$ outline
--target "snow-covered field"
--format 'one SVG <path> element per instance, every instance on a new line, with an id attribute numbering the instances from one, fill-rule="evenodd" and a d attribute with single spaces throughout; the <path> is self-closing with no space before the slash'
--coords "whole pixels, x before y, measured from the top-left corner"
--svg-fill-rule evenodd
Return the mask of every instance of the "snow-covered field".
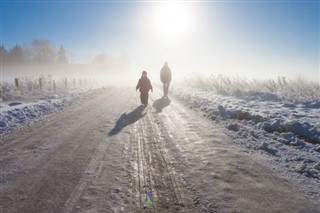
<path id="1" fill-rule="evenodd" d="M 288 102 L 271 93 L 264 93 L 245 95 L 246 93 L 236 93 L 232 95 L 221 95 L 213 91 L 183 86 L 171 89 L 171 95 L 182 101 L 188 106 L 214 122 L 225 127 L 225 133 L 229 135 L 234 143 L 239 145 L 242 151 L 260 160 L 275 171 L 281 176 L 295 184 L 299 189 L 307 194 L 311 199 L 319 202 L 320 198 L 320 100 L 301 102 Z M 47 115 L 58 112 L 74 103 L 79 99 L 83 97 L 88 97 L 95 89 L 87 89 L 77 89 L 55 94 L 50 93 L 35 97 L 22 97 L 13 99 L 3 100 L 0 103 L 0 135 L 5 135 L 42 119 L 45 119 Z"/>

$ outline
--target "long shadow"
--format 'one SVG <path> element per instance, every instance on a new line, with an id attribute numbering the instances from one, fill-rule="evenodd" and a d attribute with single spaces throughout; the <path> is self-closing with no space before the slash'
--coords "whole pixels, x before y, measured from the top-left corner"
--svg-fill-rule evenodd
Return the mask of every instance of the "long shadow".
<path id="1" fill-rule="evenodd" d="M 146 113 L 143 113 L 145 108 L 143 105 L 141 105 L 139 106 L 131 112 L 127 114 L 128 113 L 123 113 L 118 119 L 115 124 L 114 128 L 108 133 L 109 136 L 113 136 L 117 134 L 125 127 L 129 125 L 134 123 L 146 115 Z"/>
<path id="2" fill-rule="evenodd" d="M 162 110 L 166 107 L 170 105 L 171 101 L 167 96 L 163 96 L 162 98 L 156 100 L 153 104 L 153 106 L 156 110 L 157 113 L 162 112 Z"/>

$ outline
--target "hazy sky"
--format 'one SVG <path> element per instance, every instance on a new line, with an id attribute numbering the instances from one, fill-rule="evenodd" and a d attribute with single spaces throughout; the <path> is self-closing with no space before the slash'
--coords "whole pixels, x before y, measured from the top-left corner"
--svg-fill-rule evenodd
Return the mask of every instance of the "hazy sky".
<path id="1" fill-rule="evenodd" d="M 237 74 L 258 78 L 285 76 L 294 77 L 300 75 L 312 80 L 320 79 L 319 69 L 320 5 L 319 1 L 181 1 L 175 3 L 143 1 L 30 1 L 7 1 L 1 0 L 1 41 L 7 49 L 16 44 L 22 45 L 31 43 L 33 39 L 49 39 L 56 49 L 62 44 L 74 62 L 89 62 L 95 55 L 104 52 L 119 56 L 122 50 L 128 51 L 132 69 L 140 70 L 145 69 L 156 75 L 165 61 L 169 63 L 175 74 L 180 74 L 193 72 Z"/>

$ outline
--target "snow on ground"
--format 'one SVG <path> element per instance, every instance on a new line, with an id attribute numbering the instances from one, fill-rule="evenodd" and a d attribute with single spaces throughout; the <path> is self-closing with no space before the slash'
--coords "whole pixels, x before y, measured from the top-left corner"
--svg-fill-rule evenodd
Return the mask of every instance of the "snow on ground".
<path id="1" fill-rule="evenodd" d="M 213 121 L 226 127 L 226 133 L 232 138 L 234 142 L 240 145 L 242 151 L 262 160 L 266 165 L 276 171 L 283 177 L 289 180 L 314 201 L 320 202 L 320 103 L 295 104 L 289 103 L 283 103 L 271 94 L 266 94 L 258 96 L 238 97 L 217 95 L 211 92 L 207 92 L 200 90 L 182 87 L 173 89 L 172 92 L 174 96 L 181 100 L 191 108 L 198 111 Z M 55 95 L 50 94 L 35 98 L 20 98 L 9 101 L 0 101 L 0 136 L 24 127 L 45 118 L 49 114 L 57 112 L 74 103 L 79 99 L 83 97 L 89 97 L 96 89 L 79 89 Z"/>
<path id="2" fill-rule="evenodd" d="M 181 87 L 172 90 L 173 95 L 204 116 L 225 127 L 225 132 L 232 138 L 235 143 L 239 144 L 243 152 L 253 155 L 282 176 L 290 181 L 313 200 L 320 203 L 320 102 L 301 104 L 284 103 L 279 100 L 272 94 L 265 94 L 258 96 L 224 96 L 205 91 L 198 89 Z"/>
<path id="3" fill-rule="evenodd" d="M 69 106 L 74 103 L 81 98 L 88 96 L 94 92 L 94 89 L 86 88 L 82 88 L 84 89 L 79 89 L 67 91 L 62 93 L 52 94 L 44 94 L 40 96 L 36 97 L 20 97 L 0 102 L 0 135 L 4 135 L 29 125 L 42 119 L 47 115 L 57 112 Z"/>

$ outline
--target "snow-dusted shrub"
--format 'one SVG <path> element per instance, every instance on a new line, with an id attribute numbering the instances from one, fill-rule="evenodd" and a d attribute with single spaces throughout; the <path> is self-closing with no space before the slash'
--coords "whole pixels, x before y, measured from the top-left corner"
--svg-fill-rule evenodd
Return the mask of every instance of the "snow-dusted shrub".
<path id="1" fill-rule="evenodd" d="M 1 94 L 0 99 L 3 100 L 7 100 L 12 98 L 14 93 L 15 88 L 13 84 L 9 84 L 8 82 L 1 82 L 0 85 Z"/>
<path id="2" fill-rule="evenodd" d="M 239 98 L 256 99 L 268 101 L 277 101 L 281 100 L 285 103 L 289 102 L 294 103 L 304 103 L 308 107 L 315 108 L 320 106 L 320 85 L 315 82 L 308 81 L 300 77 L 295 79 L 287 79 L 284 77 L 280 77 L 276 80 L 271 79 L 267 80 L 260 80 L 254 79 L 250 80 L 239 76 L 232 77 L 224 75 L 217 75 L 203 76 L 195 74 L 192 74 L 185 78 L 185 83 L 189 86 L 207 91 L 212 91 L 218 94 L 225 95 L 231 95 Z"/>

